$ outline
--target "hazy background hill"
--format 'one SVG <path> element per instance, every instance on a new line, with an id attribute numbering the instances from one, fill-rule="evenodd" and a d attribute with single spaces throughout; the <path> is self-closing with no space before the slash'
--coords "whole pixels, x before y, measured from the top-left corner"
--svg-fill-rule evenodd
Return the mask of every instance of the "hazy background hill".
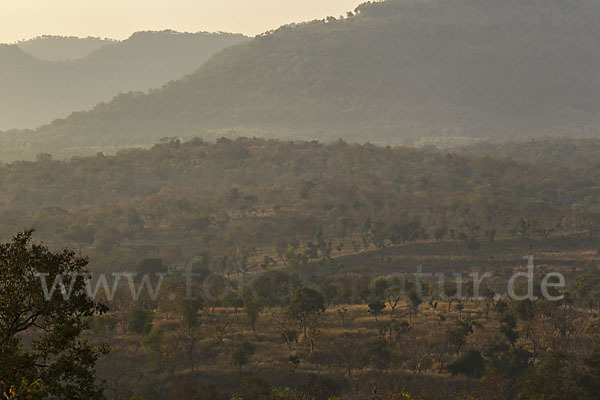
<path id="1" fill-rule="evenodd" d="M 25 52 L 39 59 L 49 61 L 58 61 L 75 60 L 86 56 L 102 47 L 115 42 L 114 40 L 97 38 L 91 37 L 85 38 L 58 36 L 45 35 L 34 39 L 19 41 L 16 45 Z"/>
<path id="2" fill-rule="evenodd" d="M 177 79 L 193 71 L 219 50 L 247 39 L 243 35 L 199 33 L 193 34 L 164 31 L 160 32 L 139 32 L 122 42 L 85 39 L 45 37 L 16 45 L 0 45 L 0 129 L 5 130 L 12 128 L 33 128 L 67 116 L 73 111 L 91 108 L 101 101 L 109 100 L 120 92 L 142 91 L 161 86 L 171 80 Z M 55 61 L 67 58 L 71 61 Z M 85 56 L 74 60 L 78 55 Z"/>
<path id="3" fill-rule="evenodd" d="M 541 136 L 597 136 L 600 116 L 600 3 L 592 0 L 391 0 L 359 6 L 356 14 L 345 18 L 290 25 L 219 53 L 194 73 L 147 95 L 131 94 L 123 95 L 86 113 L 78 113 L 31 133 L 21 132 L 5 134 L 6 143 L 23 148 L 30 154 L 41 147 L 61 155 L 119 145 L 148 144 L 161 137 L 199 135 L 208 138 L 224 135 L 255 135 L 290 138 L 344 139 L 384 143 L 456 145 L 481 139 L 510 140 Z"/>

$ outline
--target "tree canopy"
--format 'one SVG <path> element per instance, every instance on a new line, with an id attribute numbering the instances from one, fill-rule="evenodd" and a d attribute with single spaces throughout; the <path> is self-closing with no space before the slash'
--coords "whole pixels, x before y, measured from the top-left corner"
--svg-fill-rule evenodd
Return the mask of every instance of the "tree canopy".
<path id="1" fill-rule="evenodd" d="M 80 336 L 88 326 L 89 318 L 106 310 L 102 304 L 95 302 L 88 297 L 85 282 L 87 260 L 76 256 L 74 252 L 67 250 L 55 254 L 45 246 L 32 243 L 32 231 L 18 234 L 11 242 L 0 244 L 0 379 L 5 388 L 4 396 L 12 388 L 18 390 L 24 384 L 36 384 L 36 390 L 48 395 L 64 398 L 101 398 L 102 390 L 95 382 L 94 366 L 98 357 L 105 351 L 87 344 Z M 57 290 L 53 294 L 44 287 L 44 278 L 49 288 L 53 287 Z"/>

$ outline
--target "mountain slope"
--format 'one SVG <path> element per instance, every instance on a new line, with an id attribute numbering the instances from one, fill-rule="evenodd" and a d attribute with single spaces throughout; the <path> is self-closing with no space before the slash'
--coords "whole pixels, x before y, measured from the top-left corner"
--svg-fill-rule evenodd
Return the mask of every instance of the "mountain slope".
<path id="1" fill-rule="evenodd" d="M 53 62 L 41 60 L 26 53 L 18 46 L 0 46 L 0 129 L 35 127 L 61 117 L 65 117 L 74 110 L 88 109 L 103 101 L 109 100 L 120 92 L 142 91 L 161 86 L 171 80 L 176 79 L 195 70 L 211 56 L 226 47 L 246 40 L 242 35 L 201 33 L 195 34 L 180 34 L 169 31 L 136 33 L 126 41 L 113 43 L 103 46 L 82 59 L 66 62 Z"/>
<path id="2" fill-rule="evenodd" d="M 75 60 L 82 58 L 103 47 L 114 42 L 109 39 L 103 39 L 90 37 L 86 38 L 55 36 L 46 35 L 32 39 L 21 41 L 17 43 L 18 47 L 25 52 L 39 59 L 49 61 L 58 61 Z"/>
<path id="3" fill-rule="evenodd" d="M 51 150 L 63 155 L 65 149 L 149 143 L 163 136 L 185 136 L 253 135 L 329 139 L 341 137 L 351 140 L 415 144 L 426 142 L 453 144 L 481 139 L 505 140 L 540 136 L 597 136 L 600 117 L 600 3 L 590 0 L 391 0 L 359 6 L 355 16 L 342 20 L 319 21 L 287 26 L 243 44 L 229 48 L 214 57 L 195 73 L 147 95 L 130 94 L 121 96 L 86 113 L 79 113 L 40 129 L 30 136 L 21 132 L 17 140 L 34 149 L 40 141 Z"/>

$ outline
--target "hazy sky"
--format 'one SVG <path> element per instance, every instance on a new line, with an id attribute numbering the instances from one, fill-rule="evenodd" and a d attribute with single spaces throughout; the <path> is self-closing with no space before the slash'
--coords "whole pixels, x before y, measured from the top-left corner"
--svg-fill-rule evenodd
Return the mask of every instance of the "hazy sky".
<path id="1" fill-rule="evenodd" d="M 122 39 L 139 30 L 159 30 L 168 28 L 181 31 L 217 31 L 240 32 L 249 35 L 254 35 L 290 22 L 298 22 L 325 17 L 329 15 L 338 16 L 354 8 L 363 1 L 359 0 L 0 0 L 0 43 L 9 43 L 45 34 L 77 36 L 95 36 Z"/>

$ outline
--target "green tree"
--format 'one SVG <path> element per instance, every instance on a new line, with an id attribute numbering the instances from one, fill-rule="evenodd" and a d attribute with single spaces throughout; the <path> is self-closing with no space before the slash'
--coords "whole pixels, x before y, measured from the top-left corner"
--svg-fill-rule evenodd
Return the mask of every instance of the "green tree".
<path id="1" fill-rule="evenodd" d="M 184 327 L 188 329 L 192 329 L 198 326 L 199 320 L 199 312 L 203 307 L 203 301 L 200 299 L 193 300 L 183 300 L 181 306 L 181 314 L 182 320 Z"/>
<path id="2" fill-rule="evenodd" d="M 381 371 L 386 369 L 390 366 L 392 355 L 389 344 L 386 340 L 381 339 L 377 339 L 366 347 L 366 353 L 365 355 L 367 360 L 372 366 Z"/>
<path id="3" fill-rule="evenodd" d="M 150 330 L 152 325 L 153 316 L 151 312 L 147 310 L 140 306 L 131 309 L 127 316 L 127 326 L 130 331 L 137 334 L 141 334 Z"/>
<path id="4" fill-rule="evenodd" d="M 241 373 L 242 367 L 249 364 L 251 358 L 255 353 L 256 349 L 255 345 L 251 343 L 246 341 L 239 344 L 235 349 L 232 354 L 232 364 L 238 366 Z"/>
<path id="5" fill-rule="evenodd" d="M 21 388 L 25 382 L 36 383 L 36 391 L 41 391 L 47 396 L 63 398 L 101 398 L 102 390 L 96 383 L 94 372 L 96 360 L 106 349 L 92 347 L 81 338 L 82 332 L 88 328 L 89 317 L 105 312 L 107 307 L 88 298 L 85 281 L 88 259 L 78 257 L 70 250 L 54 253 L 44 246 L 32 243 L 32 230 L 17 234 L 10 242 L 0 245 L 0 324 L 0 378 L 4 385 L 2 396 L 8 396 L 7 388 Z M 23 341 L 25 335 L 30 341 L 26 347 Z"/>

